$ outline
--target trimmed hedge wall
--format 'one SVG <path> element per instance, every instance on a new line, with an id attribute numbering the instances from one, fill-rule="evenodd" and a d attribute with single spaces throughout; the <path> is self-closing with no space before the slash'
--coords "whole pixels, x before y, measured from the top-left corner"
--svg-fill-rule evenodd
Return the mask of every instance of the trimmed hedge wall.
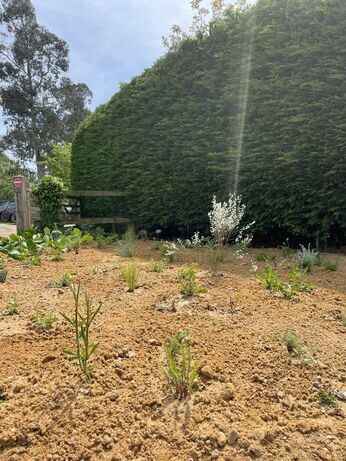
<path id="1" fill-rule="evenodd" d="M 247 206 L 247 218 L 256 221 L 256 235 L 277 242 L 288 235 L 304 239 L 334 240 L 340 243 L 345 237 L 346 193 L 345 185 L 346 159 L 345 65 L 346 59 L 346 3 L 342 0 L 260 0 L 256 6 L 242 13 L 231 13 L 221 22 L 211 25 L 210 36 L 186 40 L 177 50 L 170 51 L 151 68 L 122 87 L 107 104 L 101 106 L 84 122 L 76 135 L 72 150 L 72 189 L 125 190 L 128 195 L 123 199 L 89 199 L 84 201 L 84 212 L 92 216 L 117 214 L 131 217 L 139 227 L 151 229 L 159 224 L 173 233 L 207 229 L 212 194 L 225 199 L 234 186 L 242 112 L 247 102 L 240 170 L 239 190 Z M 249 52 L 252 56 L 247 100 L 245 96 Z"/>

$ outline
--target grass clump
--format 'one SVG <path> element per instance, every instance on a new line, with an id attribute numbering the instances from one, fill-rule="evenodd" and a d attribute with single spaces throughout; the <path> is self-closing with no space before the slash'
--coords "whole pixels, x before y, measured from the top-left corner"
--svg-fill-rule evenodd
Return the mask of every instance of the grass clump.
<path id="1" fill-rule="evenodd" d="M 61 278 L 55 278 L 53 281 L 53 285 L 55 288 L 59 288 L 70 287 L 72 282 L 73 278 L 72 274 L 69 272 L 65 272 Z"/>
<path id="2" fill-rule="evenodd" d="M 287 330 L 285 334 L 284 341 L 285 342 L 288 353 L 292 355 L 299 355 L 301 354 L 302 346 L 301 342 L 295 334 L 289 330 Z"/>
<path id="3" fill-rule="evenodd" d="M 336 399 L 330 389 L 329 389 L 322 387 L 319 391 L 318 398 L 320 402 L 322 405 L 331 406 L 335 406 L 336 404 Z"/>
<path id="4" fill-rule="evenodd" d="M 10 316 L 19 315 L 20 313 L 20 309 L 19 311 L 20 305 L 20 303 L 17 296 L 15 294 L 10 300 L 8 306 L 8 308 L 6 312 L 6 315 Z"/>
<path id="5" fill-rule="evenodd" d="M 166 360 L 166 367 L 162 366 L 162 370 L 168 384 L 171 389 L 172 393 L 176 399 L 181 400 L 187 399 L 190 395 L 193 389 L 196 380 L 198 376 L 198 365 L 191 357 L 190 342 L 187 333 L 182 331 L 173 335 L 171 339 L 166 342 L 163 346 Z"/>
<path id="6" fill-rule="evenodd" d="M 302 245 L 300 245 L 301 249 L 297 251 L 297 255 L 298 263 L 299 267 L 303 268 L 307 270 L 307 272 L 311 272 L 311 271 L 314 265 L 319 266 L 321 263 L 321 256 L 319 252 L 315 252 L 315 250 L 311 249 L 309 244 L 307 248 Z"/>
<path id="7" fill-rule="evenodd" d="M 135 246 L 135 241 L 136 235 L 133 227 L 129 227 L 128 229 L 123 236 L 123 238 L 117 242 L 117 250 L 120 256 L 128 258 L 132 258 L 134 256 Z"/>
<path id="8" fill-rule="evenodd" d="M 209 241 L 207 245 L 209 253 L 209 262 L 210 270 L 212 274 L 216 274 L 218 271 L 221 263 L 224 262 L 226 256 L 225 252 L 221 249 L 219 245 L 212 241 Z"/>
<path id="9" fill-rule="evenodd" d="M 264 250 L 259 250 L 256 255 L 256 260 L 259 262 L 273 261 L 277 258 L 276 257 L 275 255 L 268 255 L 268 253 Z"/>
<path id="10" fill-rule="evenodd" d="M 74 351 L 68 349 L 64 349 L 63 352 L 77 362 L 80 370 L 85 377 L 90 380 L 92 376 L 92 372 L 89 364 L 90 356 L 94 353 L 98 346 L 98 343 L 90 343 L 90 332 L 91 326 L 100 310 L 103 303 L 99 303 L 97 307 L 93 309 L 93 304 L 91 299 L 86 292 L 85 295 L 85 306 L 83 311 L 80 307 L 80 284 L 70 286 L 73 294 L 74 302 L 74 315 L 70 317 L 63 313 L 61 313 L 62 317 L 73 327 L 75 335 L 75 342 L 76 350 Z"/>
<path id="11" fill-rule="evenodd" d="M 180 276 L 182 283 L 180 290 L 183 295 L 188 296 L 192 296 L 197 295 L 201 293 L 205 293 L 207 291 L 206 288 L 198 284 L 196 280 L 197 276 L 197 265 L 198 264 L 194 263 L 190 266 L 186 266 L 181 269 Z"/>
<path id="12" fill-rule="evenodd" d="M 1 257 L 0 260 L 0 283 L 4 283 L 6 280 L 8 272 L 8 269 L 7 269 L 4 261 Z"/>
<path id="13" fill-rule="evenodd" d="M 335 260 L 337 261 L 330 261 L 325 263 L 324 265 L 324 269 L 328 271 L 333 271 L 331 272 L 337 271 L 339 263 L 339 261 Z"/>
<path id="14" fill-rule="evenodd" d="M 47 330 L 52 328 L 52 326 L 56 319 L 56 317 L 54 313 L 45 314 L 41 313 L 35 313 L 31 318 L 32 322 L 33 322 L 36 329 L 39 330 Z"/>
<path id="15" fill-rule="evenodd" d="M 137 284 L 139 271 L 138 270 L 136 266 L 132 264 L 130 264 L 122 267 L 121 275 L 123 279 L 127 283 L 129 292 L 133 292 L 135 289 Z"/>
<path id="16" fill-rule="evenodd" d="M 154 272 L 159 273 L 163 272 L 165 264 L 163 260 L 158 260 L 160 261 L 154 261 L 152 264 L 151 271 Z"/>

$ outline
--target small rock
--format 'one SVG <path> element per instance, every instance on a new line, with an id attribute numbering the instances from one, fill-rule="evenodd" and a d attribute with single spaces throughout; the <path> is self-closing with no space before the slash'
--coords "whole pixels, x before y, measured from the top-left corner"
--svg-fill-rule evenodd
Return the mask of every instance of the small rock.
<path id="1" fill-rule="evenodd" d="M 334 393 L 335 397 L 336 397 L 341 400 L 346 401 L 346 391 L 339 391 Z"/>
<path id="2" fill-rule="evenodd" d="M 159 346 L 162 344 L 159 341 L 153 338 L 149 339 L 148 343 L 153 346 Z"/>
<path id="3" fill-rule="evenodd" d="M 281 399 L 285 397 L 285 392 L 283 391 L 279 391 L 278 390 L 277 397 Z"/>
<path id="4" fill-rule="evenodd" d="M 215 459 L 219 458 L 220 454 L 220 452 L 216 449 L 214 450 L 213 450 L 211 454 L 211 458 L 212 460 Z"/>
<path id="5" fill-rule="evenodd" d="M 210 367 L 207 364 L 200 369 L 200 375 L 205 378 L 208 379 L 212 379 L 214 376 L 214 374 Z"/>
<path id="6" fill-rule="evenodd" d="M 228 437 L 228 443 L 232 445 L 236 443 L 238 441 L 239 435 L 238 431 L 236 429 L 232 429 Z"/>
<path id="7" fill-rule="evenodd" d="M 262 453 L 259 447 L 258 447 L 254 445 L 250 447 L 249 450 L 250 455 L 256 458 L 260 458 L 262 454 Z"/>
<path id="8" fill-rule="evenodd" d="M 48 355 L 42 359 L 42 363 L 47 363 L 52 361 L 56 359 L 56 356 L 52 355 Z"/>
<path id="9" fill-rule="evenodd" d="M 223 387 L 220 393 L 220 399 L 227 401 L 233 400 L 235 396 L 234 386 L 230 383 L 226 383 Z"/>
<path id="10" fill-rule="evenodd" d="M 226 444 L 227 443 L 227 439 L 226 435 L 222 432 L 219 432 L 217 435 L 217 444 L 219 448 L 223 448 Z"/>
<path id="11" fill-rule="evenodd" d="M 120 396 L 119 393 L 115 392 L 112 392 L 108 394 L 107 397 L 110 401 L 114 401 L 113 402 L 118 400 Z"/>

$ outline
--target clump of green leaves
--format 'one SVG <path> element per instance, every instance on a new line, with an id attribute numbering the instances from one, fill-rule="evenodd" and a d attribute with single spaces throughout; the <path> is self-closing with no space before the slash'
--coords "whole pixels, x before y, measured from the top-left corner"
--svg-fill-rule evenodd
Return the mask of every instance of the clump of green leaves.
<path id="1" fill-rule="evenodd" d="M 133 292 L 135 290 L 138 279 L 139 272 L 137 268 L 134 264 L 130 264 L 123 266 L 123 267 L 121 271 L 121 275 L 123 279 L 127 283 L 129 292 Z"/>
<path id="2" fill-rule="evenodd" d="M 147 240 L 149 235 L 147 230 L 145 229 L 141 229 L 138 233 L 138 238 L 145 241 Z"/>
<path id="3" fill-rule="evenodd" d="M 154 261 L 152 264 L 151 271 L 154 272 L 159 273 L 163 272 L 165 264 L 163 260 L 158 260 L 160 261 Z"/>
<path id="4" fill-rule="evenodd" d="M 79 254 L 80 249 L 82 245 L 85 245 L 92 242 L 93 240 L 93 236 L 88 234 L 83 235 L 81 230 L 78 228 L 73 228 L 73 229 L 69 236 L 68 246 L 70 250 L 72 250 L 75 254 Z"/>
<path id="5" fill-rule="evenodd" d="M 61 278 L 55 278 L 53 281 L 53 286 L 56 288 L 61 288 L 70 287 L 73 279 L 73 277 L 71 273 L 67 271 L 68 272 L 65 272 Z"/>
<path id="6" fill-rule="evenodd" d="M 20 309 L 19 311 L 20 306 L 20 302 L 17 296 L 15 295 L 10 299 L 6 313 L 6 315 L 10 316 L 19 315 L 20 313 Z"/>
<path id="7" fill-rule="evenodd" d="M 168 384 L 175 398 L 179 400 L 187 399 L 191 393 L 198 375 L 198 366 L 196 362 L 191 359 L 190 342 L 187 333 L 182 331 L 173 335 L 171 339 L 166 342 L 163 346 L 166 359 L 166 366 L 161 367 Z"/>
<path id="8" fill-rule="evenodd" d="M 215 241 L 210 240 L 207 244 L 207 246 L 209 254 L 209 262 L 210 270 L 212 274 L 216 274 L 218 271 L 221 263 L 224 262 L 226 256 L 225 252 L 221 249 L 222 247 L 214 242 Z"/>
<path id="9" fill-rule="evenodd" d="M 345 328 L 346 326 L 346 317 L 343 317 L 341 321 L 342 324 Z"/>
<path id="10" fill-rule="evenodd" d="M 63 209 L 62 205 L 63 197 L 63 184 L 59 179 L 51 176 L 45 176 L 38 183 L 33 190 L 33 195 L 37 201 L 40 208 L 41 224 L 43 228 L 46 227 L 52 229 L 56 223 L 60 221 Z"/>
<path id="11" fill-rule="evenodd" d="M 93 375 L 89 364 L 90 356 L 94 353 L 98 346 L 98 343 L 90 343 L 90 332 L 91 326 L 100 310 L 103 303 L 99 303 L 97 307 L 94 308 L 91 298 L 85 292 L 85 306 L 83 311 L 80 306 L 80 284 L 70 286 L 73 294 L 74 302 L 74 315 L 70 317 L 64 313 L 61 313 L 62 317 L 73 327 L 75 335 L 75 342 L 76 350 L 74 351 L 68 349 L 64 349 L 63 352 L 77 362 L 80 370 L 89 381 Z"/>
<path id="12" fill-rule="evenodd" d="M 46 330 L 51 329 L 53 324 L 56 319 L 56 317 L 54 313 L 45 314 L 41 313 L 35 313 L 31 318 L 32 322 L 33 322 L 36 329 L 39 330 Z"/>
<path id="13" fill-rule="evenodd" d="M 291 272 L 288 277 L 288 282 L 282 281 L 279 277 L 275 268 L 271 266 L 267 265 L 264 271 L 264 276 L 257 275 L 257 279 L 268 289 L 275 292 L 279 292 L 285 297 L 290 298 L 296 294 L 303 291 L 308 291 L 312 289 L 312 285 L 308 283 L 303 281 L 303 279 L 306 274 L 307 270 L 303 270 L 298 267 L 293 268 Z"/>
<path id="14" fill-rule="evenodd" d="M 131 258 L 134 256 L 135 246 L 135 239 L 136 237 L 135 232 L 133 227 L 129 227 L 129 229 L 124 234 L 122 239 L 117 242 L 117 250 L 120 256 L 124 257 Z"/>
<path id="15" fill-rule="evenodd" d="M 301 354 L 302 346 L 301 342 L 295 334 L 289 330 L 287 330 L 285 334 L 284 340 L 287 348 L 287 351 L 292 355 L 299 355 Z"/>
<path id="16" fill-rule="evenodd" d="M 298 264 L 301 268 L 303 268 L 307 270 L 307 272 L 311 272 L 313 266 L 317 266 L 321 264 L 321 256 L 319 252 L 315 252 L 314 250 L 310 248 L 310 243 L 307 248 L 300 244 L 301 250 L 297 250 L 297 254 Z"/>
<path id="17" fill-rule="evenodd" d="M 194 263 L 190 266 L 186 266 L 182 268 L 180 273 L 180 277 L 182 281 L 181 289 L 180 290 L 182 294 L 188 296 L 192 296 L 197 295 L 201 293 L 205 293 L 207 291 L 205 287 L 202 286 L 197 283 L 197 265 L 198 264 Z"/>
<path id="18" fill-rule="evenodd" d="M 275 255 L 268 255 L 266 251 L 264 250 L 259 250 L 256 255 L 256 260 L 259 262 L 265 262 L 269 260 L 273 261 L 274 259 L 275 261 L 276 257 Z"/>
<path id="19" fill-rule="evenodd" d="M 8 272 L 8 269 L 7 269 L 4 261 L 1 257 L 0 260 L 0 283 L 4 283 L 6 280 Z"/>
<path id="20" fill-rule="evenodd" d="M 161 251 L 162 247 L 164 244 L 165 243 L 159 240 L 152 242 L 152 247 L 154 250 Z"/>
<path id="21" fill-rule="evenodd" d="M 325 263 L 324 266 L 325 270 L 330 271 L 337 271 L 339 263 L 339 261 L 337 260 L 335 261 L 330 261 Z"/>
<path id="22" fill-rule="evenodd" d="M 282 248 L 282 253 L 284 258 L 286 259 L 290 259 L 293 255 L 294 252 L 292 248 L 290 248 L 289 240 L 287 237 L 286 239 L 281 248 Z"/>
<path id="23" fill-rule="evenodd" d="M 333 394 L 331 390 L 329 388 L 321 387 L 321 389 L 319 391 L 318 397 L 320 402 L 322 405 L 331 406 L 335 406 L 336 404 L 336 399 Z"/>

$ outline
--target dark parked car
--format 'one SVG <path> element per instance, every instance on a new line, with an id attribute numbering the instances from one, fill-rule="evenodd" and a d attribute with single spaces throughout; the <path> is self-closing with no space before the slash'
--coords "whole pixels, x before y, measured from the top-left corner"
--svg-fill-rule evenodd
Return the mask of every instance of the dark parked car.
<path id="1" fill-rule="evenodd" d="M 6 202 L 6 205 L 5 203 L 2 210 L 1 205 L 0 203 L 0 217 L 1 221 L 5 222 L 9 221 L 16 222 L 16 211 L 15 202 L 11 201 L 13 202 Z M 40 219 L 40 210 L 38 206 L 31 206 L 31 217 L 33 222 L 39 221 Z"/>
<path id="2" fill-rule="evenodd" d="M 15 222 L 16 218 L 15 206 L 15 202 L 13 201 L 8 201 L 1 213 L 1 221 L 5 221 L 4 222 L 11 220 L 13 222 Z"/>

